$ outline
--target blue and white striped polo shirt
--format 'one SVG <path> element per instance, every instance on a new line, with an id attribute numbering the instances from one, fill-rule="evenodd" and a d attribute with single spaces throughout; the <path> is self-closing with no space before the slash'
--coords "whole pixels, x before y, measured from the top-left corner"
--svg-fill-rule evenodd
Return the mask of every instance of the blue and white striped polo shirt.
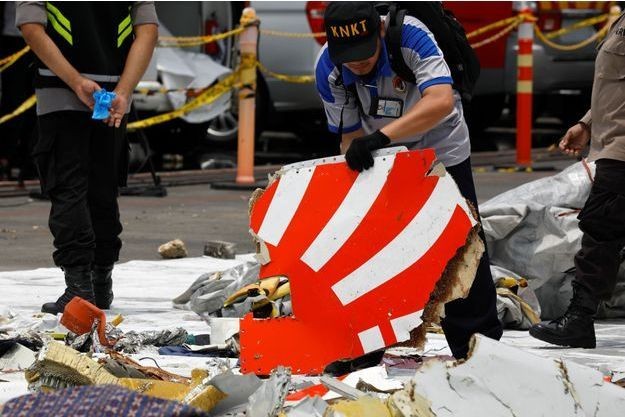
<path id="1" fill-rule="evenodd" d="M 431 33 L 424 24 L 414 17 L 406 16 L 402 30 L 401 50 L 405 61 L 415 74 L 416 84 L 402 82 L 396 74 L 392 71 L 384 42 L 378 63 L 376 73 L 371 80 L 363 80 L 344 66 L 342 70 L 343 85 L 337 85 L 336 80 L 339 75 L 339 69 L 331 62 L 326 44 L 320 51 L 316 64 L 316 85 L 324 106 L 330 131 L 337 133 L 342 111 L 343 115 L 343 133 L 353 132 L 362 127 L 368 134 L 383 127 L 395 119 L 391 118 L 362 114 L 356 101 L 351 97 L 346 101 L 346 97 L 351 94 L 345 86 L 355 84 L 362 109 L 369 109 L 372 96 L 391 98 L 404 100 L 404 114 L 421 99 L 423 91 L 432 85 L 443 84 L 453 84 L 449 69 Z M 446 166 L 455 166 L 470 156 L 470 145 L 468 129 L 464 120 L 460 95 L 455 91 L 455 109 L 430 131 L 393 143 L 403 144 L 412 149 L 433 148 L 439 160 Z"/>

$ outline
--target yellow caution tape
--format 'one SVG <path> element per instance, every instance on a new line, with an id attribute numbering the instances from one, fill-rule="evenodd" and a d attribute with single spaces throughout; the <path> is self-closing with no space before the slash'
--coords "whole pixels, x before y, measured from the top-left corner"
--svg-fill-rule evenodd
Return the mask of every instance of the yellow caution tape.
<path id="1" fill-rule="evenodd" d="M 587 39 L 578 43 L 570 45 L 564 45 L 556 43 L 548 39 L 547 37 L 540 29 L 536 24 L 534 30 L 538 38 L 547 46 L 557 50 L 564 51 L 571 51 L 583 48 L 592 43 L 599 40 L 604 37 L 609 29 L 607 23 L 603 28 Z"/>
<path id="2" fill-rule="evenodd" d="M 169 121 L 181 117 L 190 112 L 202 106 L 210 104 L 226 93 L 236 87 L 240 87 L 244 84 L 243 77 L 250 69 L 254 70 L 257 64 L 257 59 L 252 55 L 246 54 L 241 56 L 241 61 L 239 67 L 230 75 L 215 85 L 206 89 L 195 98 L 178 109 L 170 112 L 158 115 L 142 120 L 130 123 L 126 127 L 130 131 L 144 128 Z"/>
<path id="3" fill-rule="evenodd" d="M 605 21 L 609 18 L 609 14 L 603 14 L 595 17 L 583 20 L 574 24 L 560 29 L 556 31 L 550 32 L 544 34 L 546 38 L 551 39 L 555 38 L 582 28 L 594 25 Z"/>
<path id="4" fill-rule="evenodd" d="M 587 19 L 553 32 L 543 33 L 535 24 L 535 30 L 538 38 L 548 46 L 560 50 L 569 51 L 582 48 L 604 36 L 607 31 L 607 25 L 590 38 L 574 45 L 560 45 L 549 40 L 585 27 L 592 26 L 605 21 L 609 18 L 609 13 Z M 508 25 L 505 29 L 490 37 L 481 41 L 470 45 L 475 49 L 488 44 L 494 42 L 509 33 L 521 23 L 528 21 L 535 22 L 537 19 L 530 14 L 523 13 L 517 16 L 504 19 L 493 23 L 466 34 L 468 39 L 473 38 L 495 29 Z"/>
<path id="5" fill-rule="evenodd" d="M 19 51 L 9 56 L 2 59 L 0 59 L 0 72 L 4 71 L 4 70 L 12 65 L 30 50 L 30 46 L 25 47 Z"/>
<path id="6" fill-rule="evenodd" d="M 523 19 L 516 18 L 511 24 L 501 31 L 481 41 L 471 44 L 472 49 L 476 49 L 486 45 L 494 42 L 506 35 L 514 29 L 524 21 Z"/>
<path id="7" fill-rule="evenodd" d="M 256 70 L 257 62 L 256 54 L 248 53 L 241 53 L 239 68 L 240 72 L 240 80 L 242 85 L 249 86 L 256 85 Z"/>
<path id="8" fill-rule="evenodd" d="M 271 71 L 262 64 L 263 63 L 258 62 L 258 66 L 261 71 L 265 74 L 269 76 L 277 79 L 281 81 L 292 83 L 310 83 L 314 82 L 315 78 L 313 75 L 294 75 L 282 74 Z"/>
<path id="9" fill-rule="evenodd" d="M 228 92 L 236 86 L 240 84 L 240 77 L 241 67 L 217 84 L 207 89 L 195 98 L 178 109 L 167 113 L 157 115 L 146 119 L 133 122 L 127 125 L 127 129 L 131 131 L 148 127 L 163 123 L 183 116 L 192 111 L 202 106 L 212 103 L 224 94 Z"/>
<path id="10" fill-rule="evenodd" d="M 309 38 L 326 37 L 326 32 L 306 33 L 299 33 L 285 32 L 273 30 L 265 29 L 260 29 L 260 33 L 264 35 L 281 37 L 294 38 Z"/>
<path id="11" fill-rule="evenodd" d="M 36 104 L 36 97 L 34 94 L 25 101 L 17 108 L 13 112 L 0 117 L 0 125 L 18 116 L 26 111 L 32 107 Z"/>
<path id="12" fill-rule="evenodd" d="M 475 30 L 467 34 L 467 39 L 473 38 L 490 31 L 502 27 L 518 22 L 523 20 L 518 16 L 513 16 L 493 23 L 483 27 Z"/>
<path id="13" fill-rule="evenodd" d="M 193 37 L 159 37 L 158 47 L 189 47 L 201 45 L 213 42 L 233 36 L 236 36 L 244 31 L 245 27 L 238 27 L 238 28 L 222 33 L 214 35 L 199 36 Z"/>

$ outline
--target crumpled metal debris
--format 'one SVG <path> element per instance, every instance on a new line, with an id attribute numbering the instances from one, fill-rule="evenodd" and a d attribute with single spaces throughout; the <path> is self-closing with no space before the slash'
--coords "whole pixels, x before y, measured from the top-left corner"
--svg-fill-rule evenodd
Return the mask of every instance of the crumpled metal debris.
<path id="1" fill-rule="evenodd" d="M 135 367 L 121 362 L 114 359 L 110 357 L 106 357 L 99 360 L 99 362 L 103 364 L 105 369 L 110 373 L 116 377 L 121 378 L 147 378 L 147 375 L 140 371 Z"/>
<path id="2" fill-rule="evenodd" d="M 281 366 L 273 370 L 269 379 L 265 380 L 261 386 L 249 398 L 249 402 L 246 409 L 246 417 L 276 417 L 283 407 L 286 396 L 288 392 L 291 375 L 290 369 Z"/>
<path id="3" fill-rule="evenodd" d="M 44 344 L 44 340 L 41 333 L 35 330 L 29 330 L 25 331 L 18 332 L 13 335 L 0 339 L 0 343 L 18 343 L 34 351 L 39 351 Z"/>
<path id="4" fill-rule="evenodd" d="M 405 387 L 402 382 L 396 379 L 389 377 L 386 366 L 375 366 L 353 372 L 346 376 L 341 382 L 358 390 L 367 393 L 387 394 L 395 392 Z M 339 397 L 335 393 L 330 392 L 322 397 L 326 400 L 330 400 Z"/>
<path id="5" fill-rule="evenodd" d="M 384 402 L 377 398 L 368 396 L 363 396 L 354 401 L 346 401 L 348 400 L 339 401 L 329 406 L 324 417 L 392 417 L 391 413 L 385 402 Z"/>
<path id="6" fill-rule="evenodd" d="M 60 343 L 52 342 L 42 348 L 37 361 L 24 373 L 32 391 L 48 391 L 63 388 L 84 385 L 95 385 L 108 384 L 119 385 L 150 396 L 177 401 L 208 411 L 225 398 L 225 394 L 205 379 L 197 376 L 192 379 L 169 373 L 159 368 L 144 367 L 114 351 L 109 352 L 111 359 L 122 366 L 116 370 L 130 367 L 135 369 L 145 376 L 144 378 L 126 377 L 118 377 L 109 372 L 110 366 L 110 361 L 104 360 L 98 362 Z M 199 371 L 202 377 L 206 376 L 207 372 Z"/>
<path id="7" fill-rule="evenodd" d="M 145 346 L 153 346 L 157 347 L 168 346 L 180 346 L 187 343 L 188 333 L 185 329 L 181 328 L 150 331 L 130 331 L 125 333 L 118 328 L 111 325 L 107 325 L 106 330 L 106 335 L 109 340 L 116 340 L 111 348 L 117 351 L 127 353 L 136 353 Z M 74 349 L 80 352 L 103 352 L 109 350 L 100 344 L 97 332 L 98 321 L 96 320 L 93 325 L 91 332 L 78 336 L 70 332 L 66 338 L 66 343 Z"/>
<path id="8" fill-rule="evenodd" d="M 369 393 L 383 396 L 395 392 L 404 388 L 403 381 L 390 377 L 387 372 L 388 362 L 383 366 L 376 366 L 359 370 L 349 374 L 340 378 L 333 378 L 326 376 L 320 378 L 321 384 L 315 385 L 311 383 L 303 386 L 293 387 L 294 391 L 288 395 L 287 401 L 296 401 L 316 395 L 321 396 L 323 400 L 330 401 L 343 397 L 356 399 Z M 414 375 L 416 364 L 408 369 L 409 373 L 402 373 L 402 377 L 410 376 Z M 397 376 L 396 372 L 393 376 Z"/>
<path id="9" fill-rule="evenodd" d="M 99 329 L 99 320 L 95 318 L 90 331 L 81 335 L 77 335 L 71 332 L 66 335 L 65 342 L 67 345 L 79 352 L 89 352 L 93 353 L 98 352 L 102 352 L 107 349 L 101 345 L 98 331 Z M 109 330 L 112 326 L 108 326 Z"/>
<path id="10" fill-rule="evenodd" d="M 227 395 L 211 412 L 211 415 L 218 416 L 223 414 L 241 412 L 245 411 L 249 397 L 261 387 L 263 383 L 260 379 L 253 374 L 239 375 L 234 374 L 230 369 L 213 377 L 210 381 L 211 385 L 215 387 Z"/>
<path id="11" fill-rule="evenodd" d="M 290 283 L 286 277 L 278 276 L 276 277 L 267 278 L 245 286 L 239 289 L 225 300 L 224 306 L 221 312 L 224 317 L 242 317 L 247 313 L 252 312 L 255 318 L 265 318 L 291 315 Z"/>
<path id="12" fill-rule="evenodd" d="M 188 404 L 205 411 L 209 411 L 215 407 L 221 400 L 225 398 L 225 394 L 210 384 L 187 385 L 173 382 L 147 379 L 120 378 L 118 384 L 135 391 L 159 398 L 178 401 L 184 404 Z"/>
<path id="13" fill-rule="evenodd" d="M 266 375 L 278 365 L 289 365 L 296 374 L 319 374 L 328 363 L 342 359 L 350 359 L 401 342 L 419 346 L 424 343 L 425 326 L 440 320 L 446 302 L 465 296 L 470 288 L 484 247 L 478 235 L 479 225 L 472 210 L 443 166 L 435 163 L 435 153 L 430 150 L 416 151 L 394 148 L 377 151 L 373 168 L 362 173 L 353 173 L 341 157 L 302 162 L 283 167 L 264 192 L 255 193 L 251 200 L 250 230 L 258 245 L 257 257 L 263 265 L 260 274 L 261 279 L 282 275 L 288 277 L 292 290 L 294 315 L 285 318 L 256 319 L 248 313 L 241 322 L 241 370 Z"/>
<path id="14" fill-rule="evenodd" d="M 200 315 L 208 315 L 220 312 L 226 299 L 240 288 L 258 281 L 258 276 L 260 268 L 259 264 L 255 262 L 246 262 L 227 270 L 208 273 L 202 275 L 182 294 L 173 300 L 175 306 L 184 308 L 187 304 L 190 309 Z"/>
<path id="15" fill-rule="evenodd" d="M 503 268 L 495 266 L 491 266 L 491 271 L 498 295 L 497 300 L 497 308 L 499 320 L 503 323 L 506 328 L 521 330 L 527 330 L 534 324 L 540 322 L 541 307 L 534 291 L 529 285 L 528 281 L 514 273 Z"/>
<path id="16" fill-rule="evenodd" d="M 196 385 L 191 390 L 187 392 L 185 396 L 182 400 L 183 403 L 191 405 L 203 410 L 209 411 L 215 408 L 218 403 L 227 397 L 227 395 L 211 384 L 210 380 L 207 376 L 207 373 L 200 370 L 194 378 Z M 200 378 L 201 374 L 204 378 Z"/>
<path id="17" fill-rule="evenodd" d="M 317 396 L 313 397 L 307 397 L 302 400 L 294 406 L 290 407 L 286 414 L 287 417 L 323 417 L 328 407 L 328 405 L 324 400 Z"/>
<path id="18" fill-rule="evenodd" d="M 57 316 L 50 314 L 38 312 L 29 317 L 27 317 L 14 311 L 9 308 L 2 308 L 0 311 L 0 334 L 4 333 L 31 334 L 38 332 L 55 329 L 59 323 L 59 319 Z"/>
<path id="19" fill-rule="evenodd" d="M 0 371 L 16 371 L 23 370 L 31 366 L 35 359 L 35 352 L 18 343 L 11 343 L 12 346 L 7 346 L 0 354 Z"/>
<path id="20" fill-rule="evenodd" d="M 118 352 L 108 350 L 106 357 L 99 359 L 98 363 L 104 365 L 106 369 L 114 375 L 115 367 L 112 363 L 116 364 L 118 368 L 117 369 L 127 370 L 129 375 L 122 376 L 128 378 L 135 378 L 137 374 L 141 374 L 145 378 L 153 380 L 159 380 L 184 384 L 189 384 L 191 380 L 183 376 L 166 371 L 160 367 L 143 365 L 135 361 L 129 357 Z"/>
<path id="21" fill-rule="evenodd" d="M 135 353 L 140 350 L 143 346 L 154 346 L 158 347 L 165 346 L 180 346 L 187 342 L 188 332 L 183 328 L 180 327 L 172 330 L 169 329 L 153 331 L 143 331 L 141 332 L 131 331 L 124 333 L 115 344 L 113 348 L 117 351 L 121 351 L 125 353 Z"/>
<path id="22" fill-rule="evenodd" d="M 29 385 L 29 391 L 45 391 L 79 385 L 102 384 L 116 384 L 118 379 L 111 374 L 101 365 L 84 355 L 80 355 L 77 351 L 58 342 L 50 342 L 43 347 L 39 353 L 37 360 L 24 374 Z"/>
<path id="23" fill-rule="evenodd" d="M 319 381 L 330 390 L 336 393 L 341 397 L 348 398 L 346 399 L 356 400 L 367 395 L 358 389 L 327 375 L 322 375 Z"/>
<path id="24" fill-rule="evenodd" d="M 414 416 L 460 417 L 495 416 L 513 415 L 518 417 L 542 415 L 615 417 L 620 416 L 625 408 L 625 389 L 604 381 L 603 375 L 596 370 L 568 361 L 540 357 L 477 334 L 473 337 L 471 350 L 467 361 L 450 363 L 436 359 L 427 361 L 417 371 L 411 382 L 403 390 L 390 396 L 389 405 L 398 412 L 394 415 L 403 417 Z"/>
<path id="25" fill-rule="evenodd" d="M 158 251 L 161 256 L 166 259 L 183 258 L 189 256 L 185 245 L 183 241 L 179 239 L 175 239 L 159 246 Z"/>

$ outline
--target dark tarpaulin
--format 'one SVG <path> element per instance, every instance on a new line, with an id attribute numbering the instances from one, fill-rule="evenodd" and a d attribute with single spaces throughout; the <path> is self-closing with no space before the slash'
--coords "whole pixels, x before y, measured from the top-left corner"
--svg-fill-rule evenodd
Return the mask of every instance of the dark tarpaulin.
<path id="1" fill-rule="evenodd" d="M 113 385 L 102 385 L 94 386 L 90 385 L 60 390 L 50 393 L 40 393 L 25 395 L 8 401 L 0 411 L 0 415 L 4 417 L 52 417 L 65 416 L 80 417 L 84 416 L 95 417 L 123 416 L 130 415 L 137 417 L 208 417 L 209 414 L 181 403 L 147 396 Z"/>

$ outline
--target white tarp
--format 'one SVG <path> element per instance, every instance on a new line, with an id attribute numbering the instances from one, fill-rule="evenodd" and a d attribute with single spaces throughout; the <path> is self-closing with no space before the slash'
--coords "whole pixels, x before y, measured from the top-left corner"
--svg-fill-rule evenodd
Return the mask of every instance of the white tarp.
<path id="1" fill-rule="evenodd" d="M 210 56 L 183 48 L 171 47 L 157 47 L 145 75 L 139 85 L 139 89 L 159 84 L 154 82 L 158 80 L 164 89 L 199 89 L 208 87 L 221 78 L 231 73 L 232 69 L 215 62 Z M 200 123 L 208 121 L 214 118 L 230 108 L 232 95 L 227 93 L 212 103 L 199 108 L 182 117 L 186 121 L 190 123 Z M 176 91 L 165 94 L 171 106 L 169 110 L 179 108 L 187 102 L 186 91 Z M 139 110 L 156 110 L 149 107 L 158 102 L 151 98 L 135 94 L 135 102 Z M 172 36 L 166 27 L 161 22 L 159 29 L 159 36 Z M 160 106 L 159 111 L 166 111 Z"/>
<path id="2" fill-rule="evenodd" d="M 228 260 L 205 257 L 150 261 L 133 261 L 117 265 L 114 272 L 114 282 L 115 300 L 111 310 L 106 314 L 110 319 L 120 312 L 126 319 L 119 327 L 124 331 L 136 331 L 183 327 L 190 333 L 200 334 L 210 332 L 209 325 L 193 312 L 173 308 L 171 299 L 184 291 L 203 273 L 227 269 L 254 259 L 251 255 L 238 256 L 236 260 Z M 0 272 L 0 286 L 2 293 L 0 300 L 0 315 L 9 310 L 17 316 L 12 322 L 2 324 L 0 331 L 8 330 L 13 323 L 19 323 L 19 327 L 25 329 L 42 323 L 42 318 L 37 317 L 42 303 L 56 299 L 64 287 L 63 272 L 57 268 L 41 268 L 35 270 Z M 625 321 L 597 323 L 597 348 L 593 350 L 583 349 L 559 349 L 530 337 L 526 331 L 506 331 L 502 339 L 505 343 L 545 357 L 564 358 L 605 371 L 609 370 L 617 373 L 616 380 L 625 377 Z M 134 358 L 152 357 L 166 370 L 188 376 L 193 368 L 206 366 L 214 359 L 198 357 L 166 356 L 158 355 L 155 349 L 148 348 L 138 353 Z M 0 403 L 27 392 L 22 373 L 4 374 L 0 372 L 0 379 L 11 382 L 0 382 Z M 443 334 L 429 334 L 424 350 L 427 355 L 451 355 Z M 50 323 L 43 323 L 46 329 Z"/>
<path id="3" fill-rule="evenodd" d="M 491 264 L 508 270 L 529 280 L 529 285 L 535 292 L 540 303 L 542 319 L 550 319 L 561 315 L 567 307 L 572 294 L 571 281 L 574 275 L 574 256 L 581 246 L 582 233 L 578 226 L 577 216 L 589 195 L 595 168 L 593 164 L 577 162 L 556 175 L 527 183 L 503 193 L 480 205 L 483 226 L 486 236 Z M 616 291 L 613 299 L 600 306 L 600 317 L 625 317 L 625 269 L 621 267 Z"/>

